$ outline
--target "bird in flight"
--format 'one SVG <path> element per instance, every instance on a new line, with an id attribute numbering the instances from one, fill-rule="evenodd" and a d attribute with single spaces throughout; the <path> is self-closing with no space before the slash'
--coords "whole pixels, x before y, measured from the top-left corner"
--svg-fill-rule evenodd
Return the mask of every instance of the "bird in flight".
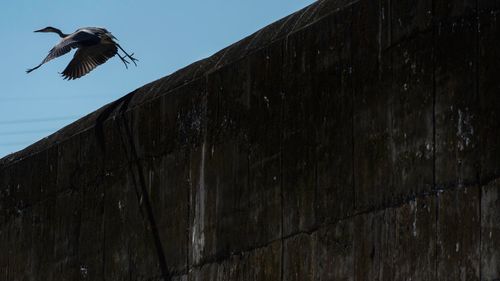
<path id="1" fill-rule="evenodd" d="M 61 74 L 66 79 L 70 80 L 79 78 L 87 74 L 95 68 L 102 64 L 115 55 L 117 55 L 128 69 L 129 61 L 125 58 L 129 58 L 137 67 L 136 60 L 133 56 L 134 54 L 129 55 L 115 40 L 117 40 L 111 33 L 104 28 L 92 27 L 81 28 L 70 34 L 64 34 L 59 29 L 52 27 L 47 27 L 34 32 L 50 32 L 58 34 L 62 38 L 60 42 L 51 49 L 45 59 L 37 66 L 26 71 L 29 73 L 46 63 L 69 52 L 73 49 L 77 49 L 73 58 Z M 123 56 L 118 53 L 118 47 L 124 54 Z"/>

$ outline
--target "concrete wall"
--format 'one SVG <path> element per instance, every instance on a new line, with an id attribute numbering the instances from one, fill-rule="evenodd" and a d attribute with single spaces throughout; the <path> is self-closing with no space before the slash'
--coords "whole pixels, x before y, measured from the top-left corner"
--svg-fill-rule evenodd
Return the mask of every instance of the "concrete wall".
<path id="1" fill-rule="evenodd" d="M 327 0 L 318 2 L 197 63 L 143 87 L 89 115 L 28 148 L 0 160 L 0 280 L 270 280 L 500 280 L 500 4 L 499 0 L 409 0 L 367 0 L 349 1 Z"/>

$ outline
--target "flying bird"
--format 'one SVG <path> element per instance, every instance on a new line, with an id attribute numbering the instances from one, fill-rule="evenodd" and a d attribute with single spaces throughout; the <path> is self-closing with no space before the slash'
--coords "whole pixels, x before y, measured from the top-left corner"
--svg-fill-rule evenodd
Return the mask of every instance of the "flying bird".
<path id="1" fill-rule="evenodd" d="M 89 27 L 81 28 L 70 34 L 64 34 L 59 29 L 52 27 L 47 27 L 33 32 L 50 32 L 58 34 L 62 38 L 60 42 L 51 49 L 45 59 L 37 66 L 26 71 L 28 74 L 51 60 L 61 56 L 69 52 L 73 49 L 77 49 L 73 58 L 61 74 L 66 79 L 70 80 L 79 78 L 87 74 L 98 66 L 104 63 L 115 55 L 117 55 L 128 69 L 129 61 L 125 59 L 128 58 L 136 65 L 137 59 L 133 57 L 133 53 L 129 55 L 115 40 L 117 40 L 111 33 L 104 28 L 94 27 Z M 118 53 L 118 47 L 124 54 L 123 56 Z"/>

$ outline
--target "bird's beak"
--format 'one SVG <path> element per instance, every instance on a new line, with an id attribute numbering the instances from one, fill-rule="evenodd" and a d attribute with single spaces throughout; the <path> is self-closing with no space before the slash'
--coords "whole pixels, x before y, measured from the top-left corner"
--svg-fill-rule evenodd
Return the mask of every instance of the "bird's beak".
<path id="1" fill-rule="evenodd" d="M 44 29 L 42 29 L 34 31 L 35 32 L 43 32 Z"/>

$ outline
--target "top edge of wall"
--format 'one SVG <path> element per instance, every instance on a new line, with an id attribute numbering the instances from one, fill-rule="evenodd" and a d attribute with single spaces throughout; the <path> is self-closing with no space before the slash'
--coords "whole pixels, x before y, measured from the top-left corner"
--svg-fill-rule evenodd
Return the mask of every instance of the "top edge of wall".
<path id="1" fill-rule="evenodd" d="M 359 0 L 320 0 L 267 26 L 243 39 L 221 50 L 209 57 L 193 63 L 169 75 L 144 85 L 123 97 L 106 105 L 57 131 L 20 151 L 8 155 L 0 159 L 0 166 L 7 166 L 49 148 L 82 132 L 94 127 L 97 121 L 105 115 L 107 119 L 99 120 L 101 122 L 116 115 L 122 103 L 127 99 L 127 108 L 131 109 L 166 94 L 179 87 L 185 85 L 234 62 L 287 36 L 312 24 L 338 11 L 350 6 Z"/>

